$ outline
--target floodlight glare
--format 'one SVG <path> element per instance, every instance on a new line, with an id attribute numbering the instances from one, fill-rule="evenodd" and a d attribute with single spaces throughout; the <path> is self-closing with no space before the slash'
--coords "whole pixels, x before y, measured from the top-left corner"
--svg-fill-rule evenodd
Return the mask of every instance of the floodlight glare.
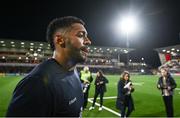
<path id="1" fill-rule="evenodd" d="M 144 73 L 145 72 L 144 69 L 141 69 L 141 72 Z"/>
<path id="2" fill-rule="evenodd" d="M 120 23 L 120 27 L 122 31 L 122 32 L 129 33 L 133 33 L 136 29 L 137 28 L 136 21 L 135 17 L 131 16 L 129 16 L 122 18 L 122 21 Z"/>
<path id="3" fill-rule="evenodd" d="M 115 28 L 115 34 L 116 32 L 118 36 L 120 34 L 121 37 L 121 33 L 124 34 L 125 34 L 126 38 L 123 39 L 126 39 L 126 44 L 127 50 L 123 50 L 125 51 L 123 52 L 127 54 L 127 66 L 129 62 L 129 55 L 128 57 L 129 50 L 128 52 L 129 46 L 129 39 L 130 39 L 129 37 L 130 35 L 136 33 L 134 32 L 139 32 L 139 25 L 137 21 L 138 21 L 137 17 L 136 17 L 133 15 L 129 14 L 123 17 L 117 17 L 113 24 L 115 25 L 113 25 Z"/>

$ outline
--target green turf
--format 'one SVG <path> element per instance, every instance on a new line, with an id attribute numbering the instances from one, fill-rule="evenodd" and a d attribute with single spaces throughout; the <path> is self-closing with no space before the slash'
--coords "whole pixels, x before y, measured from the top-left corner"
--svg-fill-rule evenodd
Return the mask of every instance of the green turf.
<path id="1" fill-rule="evenodd" d="M 164 104 L 161 95 L 161 91 L 157 90 L 156 85 L 158 78 L 158 76 L 153 76 L 155 75 L 150 76 L 146 75 L 133 75 L 132 74 L 131 79 L 134 83 L 143 83 L 143 85 L 142 86 L 138 85 L 134 85 L 135 89 L 135 91 L 132 95 L 134 100 L 135 106 L 135 111 L 130 115 L 134 117 L 157 116 L 161 117 L 166 115 L 164 108 Z M 0 77 L 0 116 L 4 116 L 6 112 L 7 108 L 8 105 L 12 95 L 12 93 L 15 87 L 18 82 L 23 77 L 17 76 L 7 76 L 5 77 Z M 117 94 L 117 83 L 119 79 L 119 76 L 115 75 L 108 75 L 107 77 L 109 80 L 109 84 L 107 84 L 107 91 L 105 94 L 106 97 L 111 96 L 116 96 Z M 118 117 L 115 115 L 105 110 L 101 111 L 98 111 L 98 107 L 91 111 L 87 110 L 83 110 L 83 116 L 86 117 Z M 179 113 L 180 105 L 180 90 L 175 90 L 174 101 L 174 115 L 180 117 L 180 111 Z M 115 107 L 115 105 L 116 99 L 105 99 L 103 105 L 117 112 L 119 112 Z M 91 86 L 89 97 L 93 98 L 94 92 L 94 80 Z M 176 87 L 180 88 L 180 76 L 174 76 L 178 86 Z M 91 103 L 88 103 L 88 109 L 91 105 Z M 96 101 L 99 102 L 99 100 Z"/>
<path id="2" fill-rule="evenodd" d="M 12 93 L 16 85 L 20 79 L 21 78 L 23 77 L 17 76 L 8 76 L 2 77 L 1 75 L 0 80 L 0 116 L 4 116 L 6 112 L 7 108 L 8 105 L 12 95 Z"/>

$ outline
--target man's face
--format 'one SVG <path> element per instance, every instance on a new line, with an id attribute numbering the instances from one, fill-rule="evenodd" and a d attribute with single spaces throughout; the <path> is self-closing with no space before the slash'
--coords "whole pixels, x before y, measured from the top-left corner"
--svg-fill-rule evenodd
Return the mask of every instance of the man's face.
<path id="1" fill-rule="evenodd" d="M 66 35 L 65 44 L 67 51 L 68 55 L 71 59 L 73 61 L 76 63 L 80 62 L 84 62 L 86 60 L 88 53 L 88 48 L 87 46 L 91 44 L 91 42 L 88 38 L 87 36 L 87 32 L 85 28 L 82 24 L 78 23 L 74 23 L 76 24 L 73 24 L 71 29 Z"/>

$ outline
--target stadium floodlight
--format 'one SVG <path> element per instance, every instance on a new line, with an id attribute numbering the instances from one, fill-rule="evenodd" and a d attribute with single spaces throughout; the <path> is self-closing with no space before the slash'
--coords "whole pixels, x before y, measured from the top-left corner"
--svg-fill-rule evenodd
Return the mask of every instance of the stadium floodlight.
<path id="1" fill-rule="evenodd" d="M 117 24 L 116 27 L 117 27 L 116 30 L 117 31 L 120 33 L 120 32 L 126 35 L 126 42 L 127 52 L 125 52 L 127 55 L 127 66 L 129 62 L 129 56 L 128 54 L 129 50 L 128 52 L 129 44 L 129 35 L 133 33 L 138 30 L 137 25 L 138 25 L 137 20 L 138 19 L 134 16 L 129 14 L 129 15 L 122 17 L 120 18 L 122 19 L 118 19 L 116 23 Z"/>
<path id="2" fill-rule="evenodd" d="M 0 41 L 0 43 L 4 43 L 4 41 Z"/>
<path id="3" fill-rule="evenodd" d="M 34 45 L 34 43 L 30 43 L 30 45 Z"/>
<path id="4" fill-rule="evenodd" d="M 33 56 L 35 56 L 35 57 L 39 55 L 35 52 L 34 52 Z"/>
<path id="5" fill-rule="evenodd" d="M 170 49 L 173 51 L 176 49 L 174 48 Z"/>
<path id="6" fill-rule="evenodd" d="M 161 51 L 166 52 L 166 50 L 164 49 Z"/>
<path id="7" fill-rule="evenodd" d="M 144 73 L 145 72 L 144 69 L 141 69 L 141 73 Z"/>
<path id="8" fill-rule="evenodd" d="M 170 53 L 169 49 L 167 52 L 168 53 Z"/>
<path id="9" fill-rule="evenodd" d="M 13 40 L 12 42 L 11 40 L 11 44 L 14 44 Z"/>
<path id="10" fill-rule="evenodd" d="M 137 29 L 137 25 L 136 18 L 133 16 L 125 16 L 127 17 L 123 17 L 122 20 L 118 25 L 119 28 L 120 26 L 121 31 L 126 33 L 127 34 L 132 33 Z"/>

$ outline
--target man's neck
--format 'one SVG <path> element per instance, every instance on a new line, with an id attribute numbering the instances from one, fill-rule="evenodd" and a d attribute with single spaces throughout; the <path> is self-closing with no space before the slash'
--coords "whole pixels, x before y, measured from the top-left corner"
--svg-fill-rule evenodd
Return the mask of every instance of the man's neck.
<path id="1" fill-rule="evenodd" d="M 75 64 L 70 61 L 70 59 L 68 59 L 66 55 L 62 54 L 63 53 L 60 54 L 54 51 L 53 53 L 53 57 L 51 58 L 53 58 L 65 69 L 63 70 L 69 71 L 74 69 L 75 68 Z"/>

